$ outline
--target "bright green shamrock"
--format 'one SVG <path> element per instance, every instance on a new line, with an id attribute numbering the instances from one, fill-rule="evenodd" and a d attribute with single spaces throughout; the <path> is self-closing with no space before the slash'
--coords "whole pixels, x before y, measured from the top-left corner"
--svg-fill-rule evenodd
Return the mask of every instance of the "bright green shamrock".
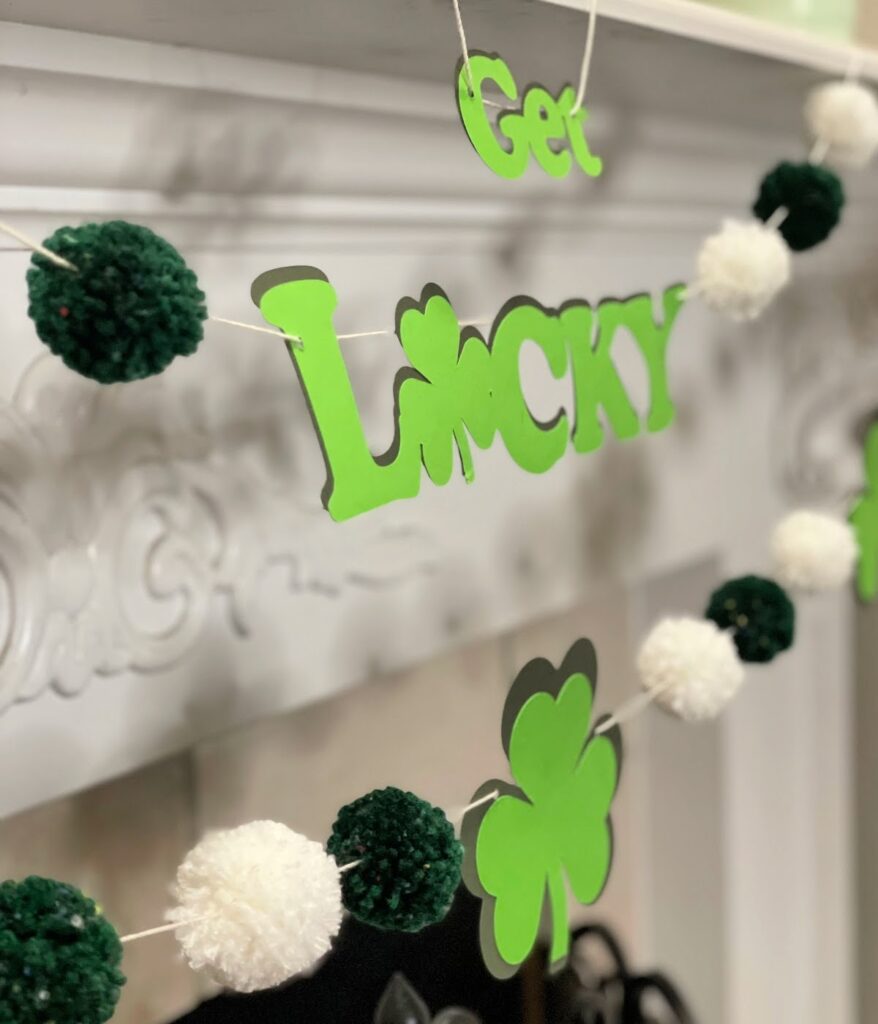
<path id="1" fill-rule="evenodd" d="M 860 552 L 857 582 L 858 594 L 863 601 L 870 602 L 878 595 L 878 424 L 871 426 L 865 441 L 865 462 L 866 486 L 862 494 L 853 506 L 849 518 L 855 532 Z"/>
<path id="2" fill-rule="evenodd" d="M 581 904 L 595 903 L 605 885 L 612 861 L 612 831 L 609 813 L 621 770 L 621 744 L 618 728 L 594 737 L 590 724 L 596 681 L 596 658 L 592 643 L 581 639 L 571 649 L 558 670 L 543 658 L 530 662 L 517 677 L 507 700 L 503 718 L 503 742 L 518 788 L 495 780 L 482 785 L 473 800 L 496 790 L 502 795 L 468 814 L 462 831 L 465 848 L 464 878 L 469 889 L 483 899 L 481 942 L 486 965 L 497 977 L 507 977 L 515 972 L 534 947 L 545 910 L 549 909 L 551 929 L 550 961 L 554 969 L 563 965 L 569 950 L 567 887 Z"/>
<path id="3" fill-rule="evenodd" d="M 430 479 L 437 485 L 446 485 L 452 474 L 454 445 L 458 451 L 462 472 L 469 483 L 475 478 L 468 434 L 482 450 L 490 447 L 496 433 L 491 391 L 491 353 L 481 337 L 473 336 L 463 341 L 456 313 L 444 293 L 437 286 L 427 286 L 420 305 L 410 301 L 404 305 L 399 317 L 398 333 L 403 348 L 416 372 L 403 379 L 399 394 L 400 415 L 408 421 L 421 441 L 422 460 Z"/>

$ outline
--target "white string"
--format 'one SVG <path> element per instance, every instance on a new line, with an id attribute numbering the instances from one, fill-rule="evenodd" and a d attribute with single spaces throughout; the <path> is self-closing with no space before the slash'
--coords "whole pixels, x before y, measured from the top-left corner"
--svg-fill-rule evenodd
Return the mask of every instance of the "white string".
<path id="1" fill-rule="evenodd" d="M 765 222 L 766 227 L 778 229 L 785 221 L 789 215 L 789 210 L 785 207 L 779 206 Z"/>
<path id="2" fill-rule="evenodd" d="M 295 346 L 299 349 L 303 349 L 303 341 L 300 337 L 280 333 L 272 329 L 217 317 L 210 317 L 211 320 L 268 334 L 278 337 L 286 338 L 294 342 Z M 347 340 L 388 335 L 392 335 L 396 333 L 395 327 L 382 329 L 341 334 L 336 335 L 337 340 Z M 484 317 L 476 319 L 468 319 L 458 321 L 460 327 L 479 327 L 490 326 L 494 321 L 489 318 Z"/>
<path id="3" fill-rule="evenodd" d="M 337 335 L 338 340 L 347 340 L 367 337 L 396 334 L 396 328 L 390 329 L 385 329 Z M 468 326 L 473 327 L 489 326 L 494 320 L 483 317 L 483 318 L 463 320 L 458 321 L 460 327 L 464 327 Z"/>
<path id="4" fill-rule="evenodd" d="M 615 726 L 623 723 L 635 717 L 648 707 L 659 694 L 659 689 L 640 692 L 621 705 L 617 710 L 606 719 L 597 725 L 594 730 L 595 735 L 600 735 L 608 731 Z"/>
<path id="5" fill-rule="evenodd" d="M 459 823 L 468 813 L 474 809 L 498 798 L 500 794 L 498 790 L 495 789 L 469 804 L 451 816 L 450 820 L 455 824 Z"/>
<path id="6" fill-rule="evenodd" d="M 167 924 L 124 936 L 119 939 L 120 943 L 124 944 L 156 935 L 169 932 L 181 927 L 201 921 L 205 919 L 204 916 L 186 920 Z"/>
<path id="7" fill-rule="evenodd" d="M 207 318 L 212 322 L 265 334 L 291 341 L 297 349 L 303 349 L 303 343 L 300 337 L 287 334 L 276 329 L 218 316 L 212 315 Z M 5 232 L 20 241 L 28 250 L 38 252 L 57 265 L 75 272 L 79 269 L 62 257 L 23 235 L 12 227 L 0 222 L 0 232 Z M 395 334 L 395 328 L 386 328 L 377 330 L 349 333 L 337 335 L 338 340 L 346 340 Z M 458 321 L 460 326 L 483 327 L 493 324 L 493 319 L 486 317 Z"/>
<path id="8" fill-rule="evenodd" d="M 5 222 L 0 221 L 0 231 L 19 241 L 30 250 L 43 256 L 57 266 L 70 271 L 77 272 L 76 266 L 61 256 L 47 249 Z"/>
<path id="9" fill-rule="evenodd" d="M 593 55 L 597 16 L 598 0 L 591 0 L 589 15 L 589 21 L 584 54 L 581 68 L 579 85 L 575 101 L 570 114 L 575 114 L 579 112 L 584 102 L 589 74 Z"/>
<path id="10" fill-rule="evenodd" d="M 219 323 L 260 333 L 270 334 L 275 337 L 283 338 L 292 342 L 296 348 L 302 349 L 302 342 L 300 338 L 288 335 L 275 329 L 247 323 L 216 316 L 210 316 L 208 319 L 213 322 Z"/>
<path id="11" fill-rule="evenodd" d="M 817 166 L 823 163 L 830 149 L 830 145 L 828 141 L 822 138 L 817 138 L 814 143 L 808 158 L 808 162 L 813 165 Z"/>
<path id="12" fill-rule="evenodd" d="M 125 944 L 149 937 L 173 931 L 181 927 L 199 922 L 206 919 L 206 915 L 186 920 L 166 924 L 120 937 L 120 943 Z M 495 789 L 467 805 L 450 819 L 454 823 L 458 823 L 472 810 L 499 797 L 499 790 Z M 363 857 L 339 867 L 339 873 L 343 874 L 355 868 L 363 863 Z"/>
<path id="13" fill-rule="evenodd" d="M 464 63 L 467 75 L 469 92 L 470 96 L 474 96 L 474 81 L 471 68 L 466 38 L 460 9 L 459 0 L 452 0 L 456 22 L 457 29 L 460 41 Z"/>

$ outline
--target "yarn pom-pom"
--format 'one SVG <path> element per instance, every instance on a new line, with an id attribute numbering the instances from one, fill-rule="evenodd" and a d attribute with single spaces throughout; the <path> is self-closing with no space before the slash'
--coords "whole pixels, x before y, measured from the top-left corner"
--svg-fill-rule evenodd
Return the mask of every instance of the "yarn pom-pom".
<path id="1" fill-rule="evenodd" d="M 790 251 L 777 229 L 756 220 L 746 223 L 729 219 L 724 222 L 721 230 L 704 240 L 698 255 L 695 289 L 709 307 L 735 320 L 749 320 L 759 316 L 789 280 L 791 275 Z"/>
<path id="2" fill-rule="evenodd" d="M 637 667 L 643 686 L 659 704 L 686 721 L 698 721 L 714 718 L 735 695 L 744 680 L 744 670 L 731 637 L 710 621 L 688 618 L 668 618 L 659 622 L 648 635 L 642 645 L 637 660 Z"/>
<path id="3" fill-rule="evenodd" d="M 76 271 L 62 268 L 36 253 L 27 274 L 30 302 L 28 311 L 43 342 L 75 372 L 103 383 L 130 381 L 161 373 L 176 356 L 193 354 L 202 338 L 206 310 L 196 277 L 173 246 L 147 228 L 120 221 L 61 228 L 45 241 L 45 248 L 74 264 Z"/>
<path id="4" fill-rule="evenodd" d="M 840 180 L 830 170 L 807 163 L 799 164 L 782 162 L 764 178 L 753 211 L 761 220 L 766 221 L 781 207 L 788 211 L 778 230 L 793 251 L 807 250 L 825 240 L 839 222 L 844 202 L 844 192 Z"/>
<path id="5" fill-rule="evenodd" d="M 273 987 L 311 966 L 327 951 L 341 924 L 341 888 L 337 863 L 317 844 L 274 821 L 257 821 L 233 829 L 210 833 L 190 851 L 178 869 L 175 890 L 177 906 L 167 917 L 180 924 L 177 934 L 188 963 L 196 970 L 206 970 L 218 983 L 242 993 Z"/>
<path id="6" fill-rule="evenodd" d="M 842 81 L 828 82 L 813 89 L 808 96 L 805 107 L 805 118 L 808 129 L 814 141 L 827 147 L 825 156 L 837 166 L 855 168 L 866 166 L 878 148 L 878 101 L 872 90 L 854 81 Z"/>
<path id="7" fill-rule="evenodd" d="M 730 630 L 740 657 L 745 662 L 765 663 L 792 645 L 795 631 L 795 609 L 785 590 L 772 580 L 751 575 L 729 581 L 712 593 L 705 616 L 722 629 Z"/>
<path id="8" fill-rule="evenodd" d="M 411 793 L 391 787 L 370 792 L 339 810 L 327 848 L 341 865 L 356 861 L 360 863 L 343 874 L 344 907 L 358 920 L 380 929 L 415 932 L 442 919 L 447 912 L 460 881 L 463 850 L 445 813 Z"/>
<path id="9" fill-rule="evenodd" d="M 43 1024 L 69 1022 L 80 1024 L 102 1024 L 112 1018 L 125 978 L 119 969 L 122 956 L 122 947 L 115 929 L 101 914 L 95 903 L 71 885 L 39 877 L 29 877 L 20 882 L 6 881 L 0 884 L 0 1020 L 5 1024 Z"/>
<path id="10" fill-rule="evenodd" d="M 813 591 L 837 589 L 851 582 L 858 557 L 858 547 L 854 531 L 850 524 L 831 515 L 808 510 L 797 510 L 784 517 L 774 529 L 771 540 L 771 550 L 777 576 L 785 586 Z"/>

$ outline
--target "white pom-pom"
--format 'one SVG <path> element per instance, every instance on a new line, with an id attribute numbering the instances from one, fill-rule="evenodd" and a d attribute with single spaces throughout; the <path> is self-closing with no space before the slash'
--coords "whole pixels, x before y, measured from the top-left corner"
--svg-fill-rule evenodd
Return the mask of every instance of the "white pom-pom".
<path id="1" fill-rule="evenodd" d="M 335 862 L 320 845 L 275 822 L 258 821 L 229 830 L 210 833 L 190 851 L 178 869 L 175 891 L 177 906 L 167 917 L 182 924 L 176 933 L 190 966 L 207 971 L 220 984 L 243 993 L 273 987 L 314 964 L 328 949 L 340 926 L 342 912 L 340 874 Z"/>
<path id="2" fill-rule="evenodd" d="M 771 537 L 771 548 L 777 578 L 784 586 L 806 590 L 830 590 L 845 586 L 852 578 L 858 557 L 858 546 L 853 528 L 849 523 L 828 514 L 800 509 L 788 515 L 777 524 Z"/>
<path id="3" fill-rule="evenodd" d="M 643 642 L 637 660 L 637 667 L 644 688 L 663 706 L 686 721 L 699 721 L 715 717 L 733 697 L 743 682 L 744 670 L 730 635 L 708 620 L 685 618 L 667 618 L 658 623 Z"/>
<path id="4" fill-rule="evenodd" d="M 760 221 L 742 222 L 727 218 L 720 231 L 704 240 L 698 255 L 695 290 L 711 308 L 735 320 L 750 320 L 760 315 L 792 276 L 790 251 L 777 229 Z"/>
<path id="5" fill-rule="evenodd" d="M 809 132 L 816 143 L 825 145 L 827 160 L 843 167 L 863 167 L 878 149 L 878 101 L 871 90 L 853 81 L 834 81 L 817 87 L 810 92 L 805 107 L 805 118 Z"/>

